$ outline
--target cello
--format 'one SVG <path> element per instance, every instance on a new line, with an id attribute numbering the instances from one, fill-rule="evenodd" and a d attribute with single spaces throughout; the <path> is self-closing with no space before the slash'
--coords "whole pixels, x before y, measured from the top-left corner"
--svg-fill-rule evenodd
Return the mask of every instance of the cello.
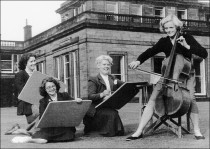
<path id="1" fill-rule="evenodd" d="M 176 51 L 177 40 L 180 36 L 182 33 L 183 27 L 182 29 L 178 28 L 177 31 L 174 44 L 171 50 L 170 56 L 165 60 L 163 64 L 161 70 L 162 75 L 163 73 L 163 77 L 159 83 L 163 84 L 162 85 L 162 88 L 160 92 L 157 97 L 155 105 L 155 112 L 160 116 L 166 115 L 172 117 L 170 118 L 175 118 L 183 115 L 187 113 L 190 107 L 191 100 L 190 97 L 190 93 L 187 87 L 186 83 L 190 73 L 191 67 L 191 62 L 183 57 L 181 54 L 177 54 Z"/>

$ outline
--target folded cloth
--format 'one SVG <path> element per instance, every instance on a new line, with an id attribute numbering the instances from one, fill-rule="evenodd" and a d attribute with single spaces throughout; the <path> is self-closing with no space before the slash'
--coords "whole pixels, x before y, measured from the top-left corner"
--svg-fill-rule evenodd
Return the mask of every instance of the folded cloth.
<path id="1" fill-rule="evenodd" d="M 29 142 L 30 139 L 31 141 L 31 137 L 27 136 L 18 136 L 14 137 L 11 141 L 13 143 L 25 143 Z"/>
<path id="2" fill-rule="evenodd" d="M 11 127 L 13 128 L 11 128 L 5 132 L 5 135 L 11 135 L 12 133 L 13 132 L 17 130 L 17 129 L 21 129 L 20 128 L 19 124 L 16 123 L 16 124 Z"/>

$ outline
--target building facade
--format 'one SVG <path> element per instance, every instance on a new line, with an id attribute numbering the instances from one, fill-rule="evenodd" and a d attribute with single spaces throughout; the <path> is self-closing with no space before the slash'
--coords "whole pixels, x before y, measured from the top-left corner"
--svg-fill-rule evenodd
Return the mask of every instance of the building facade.
<path id="1" fill-rule="evenodd" d="M 150 82 L 154 76 L 134 70 L 129 69 L 128 64 L 137 58 L 139 54 L 143 52 L 148 48 L 155 44 L 159 39 L 165 35 L 159 31 L 159 20 L 169 14 L 175 14 L 186 24 L 187 32 L 193 35 L 198 42 L 209 51 L 209 32 L 210 22 L 209 5 L 197 2 L 193 2 L 186 0 L 177 0 L 173 2 L 169 0 L 159 0 L 155 1 L 149 0 L 138 0 L 134 1 L 124 0 L 71 0 L 63 3 L 56 11 L 61 17 L 61 23 L 33 37 L 29 36 L 31 26 L 25 27 L 25 41 L 1 41 L 1 86 L 3 91 L 1 94 L 1 105 L 8 105 L 8 99 L 13 99 L 14 94 L 9 93 L 5 86 L 12 86 L 14 75 L 18 70 L 17 65 L 18 60 L 23 53 L 32 52 L 37 54 L 37 70 L 49 75 L 56 77 L 67 84 L 67 90 L 71 96 L 76 97 L 87 98 L 87 83 L 88 77 L 97 74 L 97 70 L 94 63 L 96 57 L 102 54 L 108 54 L 113 58 L 114 64 L 111 69 L 111 73 L 123 81 L 133 82 L 146 81 Z M 196 72 L 196 96 L 197 100 L 209 100 L 210 94 L 210 74 L 209 69 L 210 59 L 209 57 L 201 62 L 199 58 L 195 58 L 194 61 Z M 161 62 L 164 58 L 163 54 L 158 54 L 144 63 L 141 67 L 143 70 L 161 73 Z"/>

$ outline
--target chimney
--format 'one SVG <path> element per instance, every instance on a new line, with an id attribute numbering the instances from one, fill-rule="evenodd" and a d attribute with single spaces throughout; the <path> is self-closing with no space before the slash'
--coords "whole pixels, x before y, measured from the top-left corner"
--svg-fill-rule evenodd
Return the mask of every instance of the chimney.
<path id="1" fill-rule="evenodd" d="M 32 26 L 30 25 L 28 25 L 27 20 L 26 18 L 26 26 L 24 28 L 24 41 L 25 41 L 31 38 L 32 36 L 32 28 L 31 30 Z"/>

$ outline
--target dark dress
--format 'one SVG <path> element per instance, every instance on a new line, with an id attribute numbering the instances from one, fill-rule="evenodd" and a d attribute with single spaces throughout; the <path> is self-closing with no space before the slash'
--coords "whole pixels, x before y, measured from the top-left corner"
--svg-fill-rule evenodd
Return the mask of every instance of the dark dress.
<path id="1" fill-rule="evenodd" d="M 28 73 L 24 70 L 19 71 L 16 75 L 15 73 L 15 90 L 17 93 L 18 96 L 19 94 L 22 90 L 26 83 L 29 77 Z M 21 100 L 18 99 L 17 108 L 17 115 L 25 115 L 27 116 L 32 115 L 32 110 L 31 108 L 32 104 L 30 104 Z"/>
<path id="2" fill-rule="evenodd" d="M 40 138 L 48 140 L 48 142 L 57 142 L 68 141 L 72 141 L 75 137 L 76 128 L 74 127 L 51 127 L 49 128 L 41 128 L 41 129 L 36 131 L 32 136 L 32 138 Z M 40 119 L 44 112 L 49 102 L 53 102 L 49 96 L 46 97 L 41 99 L 40 102 L 39 110 L 40 112 Z M 72 100 L 74 99 L 70 97 L 69 94 L 64 92 L 65 93 L 58 93 L 57 96 L 57 100 L 60 101 L 68 100 Z"/>
<path id="3" fill-rule="evenodd" d="M 105 83 L 100 74 L 99 74 L 95 77 L 91 77 L 88 81 L 88 99 L 93 101 L 92 102 L 92 103 L 89 110 L 84 118 L 83 122 L 85 126 L 84 133 L 88 133 L 92 131 L 96 131 L 100 133 L 101 135 L 110 137 L 112 136 L 123 135 L 124 133 L 124 128 L 122 122 L 120 118 L 117 110 L 108 108 L 97 109 L 96 111 L 95 106 L 104 100 L 101 98 L 100 97 L 100 93 L 107 89 Z M 123 82 L 119 80 L 114 78 L 114 76 L 109 75 L 109 79 L 110 87 L 111 91 L 115 91 L 118 88 L 123 84 Z M 117 83 L 113 83 L 117 81 Z"/>

